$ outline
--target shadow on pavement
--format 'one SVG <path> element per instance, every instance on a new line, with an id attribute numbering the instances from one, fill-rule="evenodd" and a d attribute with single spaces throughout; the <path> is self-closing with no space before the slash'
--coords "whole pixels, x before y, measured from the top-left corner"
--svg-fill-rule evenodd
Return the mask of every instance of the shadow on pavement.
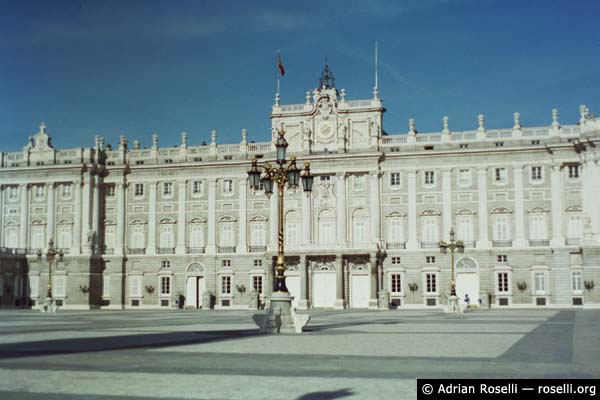
<path id="1" fill-rule="evenodd" d="M 214 331 L 184 332 L 177 332 L 101 337 L 77 338 L 48 340 L 0 344 L 0 360 L 13 358 L 80 353 L 136 349 L 145 349 L 207 343 L 245 338 L 261 335 L 257 329 L 248 330 L 226 331 L 228 330 Z"/>
<path id="2" fill-rule="evenodd" d="M 337 399 L 354 395 L 351 389 L 345 388 L 347 389 L 343 389 L 331 391 L 325 391 L 308 393 L 301 396 L 295 400 L 330 400 Z"/>

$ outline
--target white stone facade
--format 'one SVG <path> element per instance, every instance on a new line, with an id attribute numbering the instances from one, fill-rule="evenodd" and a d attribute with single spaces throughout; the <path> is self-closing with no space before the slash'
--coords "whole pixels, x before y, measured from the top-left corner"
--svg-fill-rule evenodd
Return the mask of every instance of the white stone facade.
<path id="1" fill-rule="evenodd" d="M 550 126 L 525 128 L 516 112 L 512 129 L 486 129 L 481 114 L 477 130 L 453 133 L 445 116 L 439 133 L 417 133 L 415 121 L 410 120 L 408 134 L 389 135 L 383 128 L 384 106 L 375 91 L 373 99 L 350 101 L 326 80 L 319 88 L 307 93 L 305 104 L 281 105 L 277 96 L 271 115 L 273 135 L 282 127 L 290 144 L 287 154 L 295 154 L 301 163 L 309 161 L 316 177 L 313 194 L 285 192 L 287 282 L 297 308 L 397 308 L 436 307 L 446 302 L 450 283 L 450 256 L 439 253 L 438 241 L 448 240 L 451 227 L 467 249 L 456 257 L 457 292 L 461 299 L 468 293 L 472 303 L 487 305 L 490 294 L 493 307 L 599 306 L 600 260 L 600 122 L 582 105 L 578 124 L 561 126 L 555 109 Z M 50 237 L 66 255 L 52 271 L 54 296 L 65 308 L 124 307 L 172 307 L 179 301 L 186 307 L 248 308 L 255 290 L 264 301 L 271 289 L 273 256 L 276 252 L 277 200 L 248 190 L 246 173 L 254 156 L 261 162 L 274 159 L 273 143 L 250 143 L 244 129 L 240 144 L 217 144 L 217 133 L 212 131 L 210 144 L 190 146 L 185 132 L 178 147 L 159 147 L 157 134 L 149 148 L 122 138 L 116 148 L 107 147 L 98 136 L 92 148 L 54 149 L 43 123 L 39 131 L 19 153 L 1 153 L 0 167 L 0 304 L 5 306 L 41 304 L 48 281 L 48 263 L 36 253 L 46 251 Z"/>

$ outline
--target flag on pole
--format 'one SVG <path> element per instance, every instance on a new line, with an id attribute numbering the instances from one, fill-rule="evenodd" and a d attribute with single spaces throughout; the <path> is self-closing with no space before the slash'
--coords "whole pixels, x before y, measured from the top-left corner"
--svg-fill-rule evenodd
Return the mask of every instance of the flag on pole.
<path id="1" fill-rule="evenodd" d="M 277 54 L 277 66 L 281 74 L 281 76 L 283 76 L 285 75 L 285 71 L 280 55 L 278 51 Z"/>

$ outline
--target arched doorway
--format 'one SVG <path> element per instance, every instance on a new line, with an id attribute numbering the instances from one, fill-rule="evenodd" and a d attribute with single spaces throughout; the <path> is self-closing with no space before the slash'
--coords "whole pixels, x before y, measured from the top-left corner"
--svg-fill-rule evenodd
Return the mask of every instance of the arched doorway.
<path id="1" fill-rule="evenodd" d="M 186 291 L 185 308 L 202 308 L 202 297 L 206 289 L 206 280 L 204 276 L 205 268 L 199 263 L 191 263 L 186 270 Z"/>
<path id="2" fill-rule="evenodd" d="M 465 299 L 465 295 L 468 295 L 471 305 L 479 305 L 478 301 L 480 296 L 480 292 L 479 288 L 480 284 L 478 265 L 476 261 L 469 257 L 464 257 L 457 261 L 455 266 L 456 280 L 456 292 L 459 299 L 459 304 L 466 306 Z"/>

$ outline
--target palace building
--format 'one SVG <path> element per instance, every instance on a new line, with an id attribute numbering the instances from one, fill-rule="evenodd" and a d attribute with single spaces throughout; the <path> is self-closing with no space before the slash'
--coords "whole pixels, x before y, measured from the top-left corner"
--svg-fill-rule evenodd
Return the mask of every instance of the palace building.
<path id="1" fill-rule="evenodd" d="M 600 307 L 600 254 L 600 123 L 584 105 L 580 107 L 580 119 L 574 125 L 560 125 L 557 109 L 549 113 L 549 126 L 525 127 L 516 112 L 512 128 L 487 129 L 483 115 L 478 115 L 478 127 L 469 131 L 452 131 L 447 117 L 442 118 L 440 132 L 420 133 L 411 118 L 407 132 L 389 134 L 383 124 L 385 109 L 376 87 L 370 99 L 348 100 L 346 91 L 335 87 L 331 71 L 326 65 L 317 89 L 307 92 L 304 104 L 282 105 L 277 94 L 270 115 L 273 139 L 282 128 L 289 143 L 288 154 L 296 154 L 299 164 L 309 161 L 316 181 L 311 195 L 285 190 L 285 239 L 287 284 L 297 309 L 326 308 L 436 308 L 446 303 L 450 290 L 452 256 L 440 252 L 439 241 L 449 241 L 451 228 L 466 247 L 464 253 L 455 254 L 456 289 L 461 302 L 468 293 L 472 304 L 492 302 L 492 307 Z M 254 157 L 261 163 L 275 159 L 273 142 L 252 143 L 243 129 L 240 143 L 220 144 L 214 130 L 208 144 L 197 145 L 183 132 L 180 146 L 160 147 L 157 134 L 147 146 L 123 136 L 114 147 L 97 135 L 93 147 L 55 149 L 44 123 L 21 151 L 0 153 L 0 303 L 2 307 L 41 307 L 51 275 L 53 299 L 63 308 L 149 308 L 169 307 L 239 309 L 256 308 L 256 292 L 264 304 L 272 289 L 274 257 L 277 251 L 277 196 L 266 197 L 263 190 L 251 191 L 247 183 L 247 172 Z M 50 268 L 46 256 L 51 238 L 58 253 Z"/>

